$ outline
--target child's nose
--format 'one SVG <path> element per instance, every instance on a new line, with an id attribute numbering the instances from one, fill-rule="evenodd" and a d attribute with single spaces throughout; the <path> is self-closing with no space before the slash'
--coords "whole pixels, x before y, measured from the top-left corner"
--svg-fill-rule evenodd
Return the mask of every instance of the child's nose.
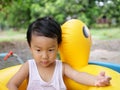
<path id="1" fill-rule="evenodd" d="M 42 58 L 45 59 L 49 58 L 48 57 L 48 55 L 46 51 L 45 50 L 42 54 Z"/>

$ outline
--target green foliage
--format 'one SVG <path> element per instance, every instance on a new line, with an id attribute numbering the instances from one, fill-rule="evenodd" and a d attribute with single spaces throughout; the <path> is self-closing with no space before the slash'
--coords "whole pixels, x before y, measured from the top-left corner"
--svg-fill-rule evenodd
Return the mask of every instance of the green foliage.
<path id="1" fill-rule="evenodd" d="M 113 18 L 115 18 L 117 25 L 120 25 L 120 13 L 119 15 L 120 9 L 120 0 L 83 0 L 1 0 L 0 3 L 0 28 L 5 28 L 3 27 L 12 28 L 26 28 L 30 22 L 36 19 L 37 18 L 45 16 L 49 16 L 53 17 L 61 24 L 62 24 L 67 20 L 72 18 L 76 18 L 81 20 L 85 23 L 90 27 L 94 26 L 96 22 L 97 18 L 101 17 L 105 14 L 110 21 Z M 103 6 L 100 6 L 101 1 L 103 4 Z"/>
<path id="2" fill-rule="evenodd" d="M 117 24 L 115 24 L 119 26 L 120 24 L 120 0 L 109 0 L 109 1 L 109 3 L 107 3 L 108 0 L 106 1 L 104 1 L 104 6 L 101 8 L 103 8 L 102 13 L 107 16 L 107 18 L 111 20 L 114 19 L 115 19 Z M 111 23 L 112 23 L 112 22 L 111 21 Z"/>

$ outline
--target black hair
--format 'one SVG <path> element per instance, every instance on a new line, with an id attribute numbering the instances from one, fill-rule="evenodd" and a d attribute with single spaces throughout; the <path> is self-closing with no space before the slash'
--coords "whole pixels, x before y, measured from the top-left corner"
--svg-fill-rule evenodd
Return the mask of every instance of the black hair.
<path id="1" fill-rule="evenodd" d="M 60 44 L 62 40 L 61 35 L 61 29 L 60 24 L 58 24 L 55 20 L 50 17 L 46 17 L 42 18 L 39 18 L 30 24 L 29 26 L 26 35 L 27 33 L 27 41 L 30 47 L 31 39 L 33 34 L 39 36 L 43 36 L 51 38 L 57 38 L 58 45 L 59 44 Z"/>

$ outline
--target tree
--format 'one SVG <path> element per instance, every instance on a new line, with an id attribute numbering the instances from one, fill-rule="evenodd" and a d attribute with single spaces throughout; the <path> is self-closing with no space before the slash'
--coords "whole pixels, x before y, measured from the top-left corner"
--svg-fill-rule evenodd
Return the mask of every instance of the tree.
<path id="1" fill-rule="evenodd" d="M 100 15 L 105 15 L 108 19 L 112 21 L 112 19 L 115 19 L 116 21 L 116 25 L 120 25 L 120 0 L 95 0 L 99 3 L 97 3 L 98 5 L 101 9 L 101 11 Z M 103 3 L 101 6 L 100 3 Z"/>
<path id="2" fill-rule="evenodd" d="M 67 20 L 72 18 L 76 18 L 81 20 L 85 23 L 90 27 L 94 26 L 95 23 L 97 18 L 102 16 L 105 14 L 110 20 L 113 18 L 115 18 L 119 26 L 120 22 L 120 14 L 119 16 L 120 8 L 120 0 L 1 0 L 0 9 L 1 10 L 0 17 L 0 26 L 4 27 L 6 26 L 14 28 L 25 28 L 29 23 L 37 18 L 45 16 L 49 16 L 53 17 L 61 24 L 65 22 Z"/>

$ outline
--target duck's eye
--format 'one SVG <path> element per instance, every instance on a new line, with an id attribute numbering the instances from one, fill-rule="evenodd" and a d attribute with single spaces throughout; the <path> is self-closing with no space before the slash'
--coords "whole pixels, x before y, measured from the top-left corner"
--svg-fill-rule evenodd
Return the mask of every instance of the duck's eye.
<path id="1" fill-rule="evenodd" d="M 87 39 L 90 35 L 90 32 L 87 26 L 84 26 L 83 29 L 83 34 Z"/>

